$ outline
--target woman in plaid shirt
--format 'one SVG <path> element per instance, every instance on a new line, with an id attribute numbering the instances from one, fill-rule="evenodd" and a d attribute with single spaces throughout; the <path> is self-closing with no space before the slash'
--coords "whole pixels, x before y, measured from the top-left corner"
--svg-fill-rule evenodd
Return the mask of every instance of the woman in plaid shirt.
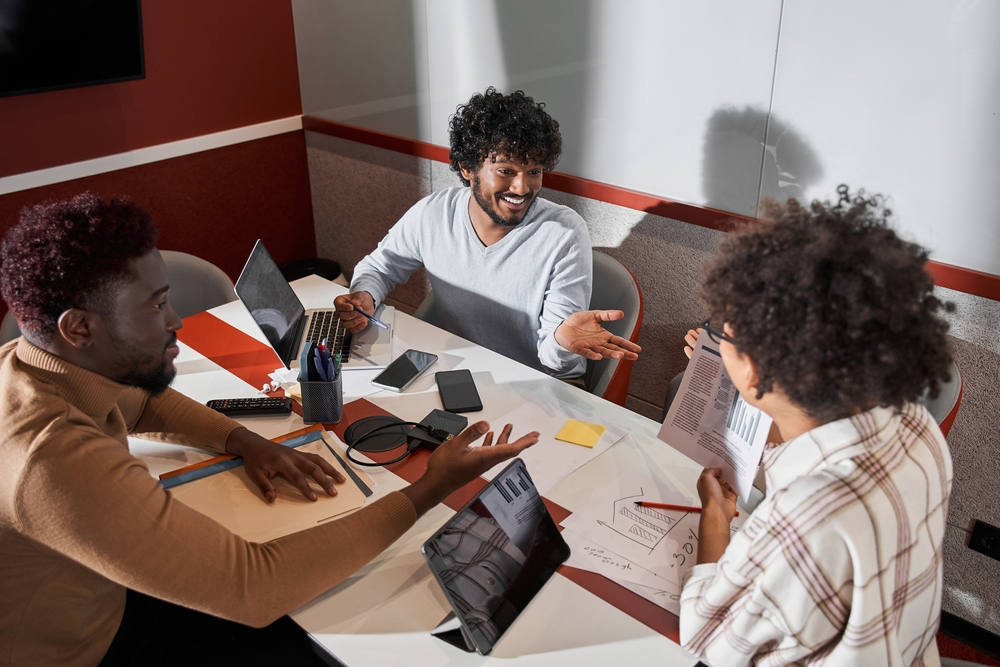
<path id="1" fill-rule="evenodd" d="M 927 387 L 933 396 L 948 377 L 950 356 L 939 308 L 954 308 L 935 299 L 923 248 L 901 240 L 887 225 L 890 215 L 879 196 L 853 195 L 842 185 L 838 203 L 768 205 L 768 220 L 731 236 L 707 269 L 702 290 L 728 372 L 745 399 L 771 416 L 781 436 L 764 451 L 767 496 L 730 542 L 729 525 L 736 510 L 734 493 L 720 482 L 718 469 L 705 469 L 697 483 L 704 510 L 700 520 L 698 562 L 684 583 L 680 624 L 681 643 L 715 667 L 752 664 L 893 665 L 940 665 L 935 639 L 939 619 L 942 583 L 942 546 L 952 474 L 948 445 L 930 414 L 915 401 Z"/>

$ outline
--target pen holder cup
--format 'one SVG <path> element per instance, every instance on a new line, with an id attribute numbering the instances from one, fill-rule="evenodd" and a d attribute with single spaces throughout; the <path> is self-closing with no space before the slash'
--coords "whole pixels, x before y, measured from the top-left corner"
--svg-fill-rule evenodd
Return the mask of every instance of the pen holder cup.
<path id="1" fill-rule="evenodd" d="M 329 382 L 317 381 L 300 383 L 301 392 L 302 416 L 305 423 L 339 423 L 343 413 L 342 373 L 334 380 Z"/>

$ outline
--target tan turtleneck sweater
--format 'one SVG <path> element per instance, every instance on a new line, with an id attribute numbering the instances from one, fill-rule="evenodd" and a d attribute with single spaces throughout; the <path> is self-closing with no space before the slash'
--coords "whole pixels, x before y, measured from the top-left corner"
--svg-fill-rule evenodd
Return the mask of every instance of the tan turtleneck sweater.
<path id="1" fill-rule="evenodd" d="M 95 665 L 101 661 L 119 626 L 123 614 L 126 588 L 245 624 L 263 627 L 346 578 L 393 542 L 415 522 L 415 509 L 403 494 L 395 492 L 345 518 L 264 544 L 249 543 L 171 497 L 128 450 L 127 435 L 141 433 L 143 437 L 222 451 L 236 423 L 170 389 L 155 397 L 71 364 L 40 349 L 21 338 L 0 349 L 0 666 L 41 665 Z"/>

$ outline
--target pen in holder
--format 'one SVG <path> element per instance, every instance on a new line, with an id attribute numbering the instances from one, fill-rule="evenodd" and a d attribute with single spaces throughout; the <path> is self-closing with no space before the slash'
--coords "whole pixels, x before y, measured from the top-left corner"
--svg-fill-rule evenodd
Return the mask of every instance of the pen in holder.
<path id="1" fill-rule="evenodd" d="M 339 423 L 343 413 L 342 373 L 338 373 L 333 381 L 318 381 L 300 382 L 301 394 L 302 416 L 305 423 Z"/>

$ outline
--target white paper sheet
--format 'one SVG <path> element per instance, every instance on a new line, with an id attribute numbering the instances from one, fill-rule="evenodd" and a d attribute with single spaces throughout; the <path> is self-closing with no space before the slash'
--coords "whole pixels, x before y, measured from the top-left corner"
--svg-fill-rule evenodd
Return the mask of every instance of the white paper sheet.
<path id="1" fill-rule="evenodd" d="M 677 394 L 658 434 L 658 438 L 703 466 L 721 468 L 723 479 L 747 502 L 772 422 L 771 418 L 761 411 L 745 402 L 733 384 L 723 364 L 717 344 L 709 338 L 707 331 L 702 330 Z"/>
<path id="2" fill-rule="evenodd" d="M 683 574 L 694 563 L 697 546 L 698 514 L 669 510 L 636 507 L 635 502 L 640 500 L 694 506 L 701 506 L 698 498 L 679 490 L 668 480 L 655 480 L 649 476 L 636 473 L 626 473 L 605 487 L 594 492 L 584 506 L 561 522 L 564 527 L 670 582 L 678 585 Z"/>
<path id="3" fill-rule="evenodd" d="M 508 423 L 513 425 L 512 438 L 517 438 L 531 431 L 538 431 L 540 435 L 537 443 L 520 454 L 537 489 L 543 495 L 557 483 L 625 437 L 630 430 L 610 423 L 601 423 L 608 428 L 593 449 L 556 440 L 555 436 L 569 419 L 587 419 L 577 414 L 568 414 L 559 404 L 556 398 L 525 404 L 491 423 L 496 434 Z M 505 468 L 508 462 L 504 462 L 487 471 L 482 477 L 491 480 Z"/>
<path id="4" fill-rule="evenodd" d="M 670 480 L 657 481 L 645 475 L 627 473 L 593 494 L 588 502 L 562 522 L 564 538 L 570 546 L 572 553 L 567 565 L 601 574 L 678 616 L 681 585 L 687 573 L 696 563 L 698 514 L 647 508 L 635 509 L 635 500 L 691 505 L 699 505 L 698 500 L 678 490 Z M 733 521 L 731 532 L 737 532 L 747 518 L 744 514 Z"/>
<path id="5" fill-rule="evenodd" d="M 649 571 L 630 561 L 568 529 L 564 529 L 561 534 L 571 550 L 570 558 L 566 561 L 566 565 L 596 573 L 618 582 L 629 582 L 653 588 L 660 588 L 676 586 L 672 582 Z"/>

